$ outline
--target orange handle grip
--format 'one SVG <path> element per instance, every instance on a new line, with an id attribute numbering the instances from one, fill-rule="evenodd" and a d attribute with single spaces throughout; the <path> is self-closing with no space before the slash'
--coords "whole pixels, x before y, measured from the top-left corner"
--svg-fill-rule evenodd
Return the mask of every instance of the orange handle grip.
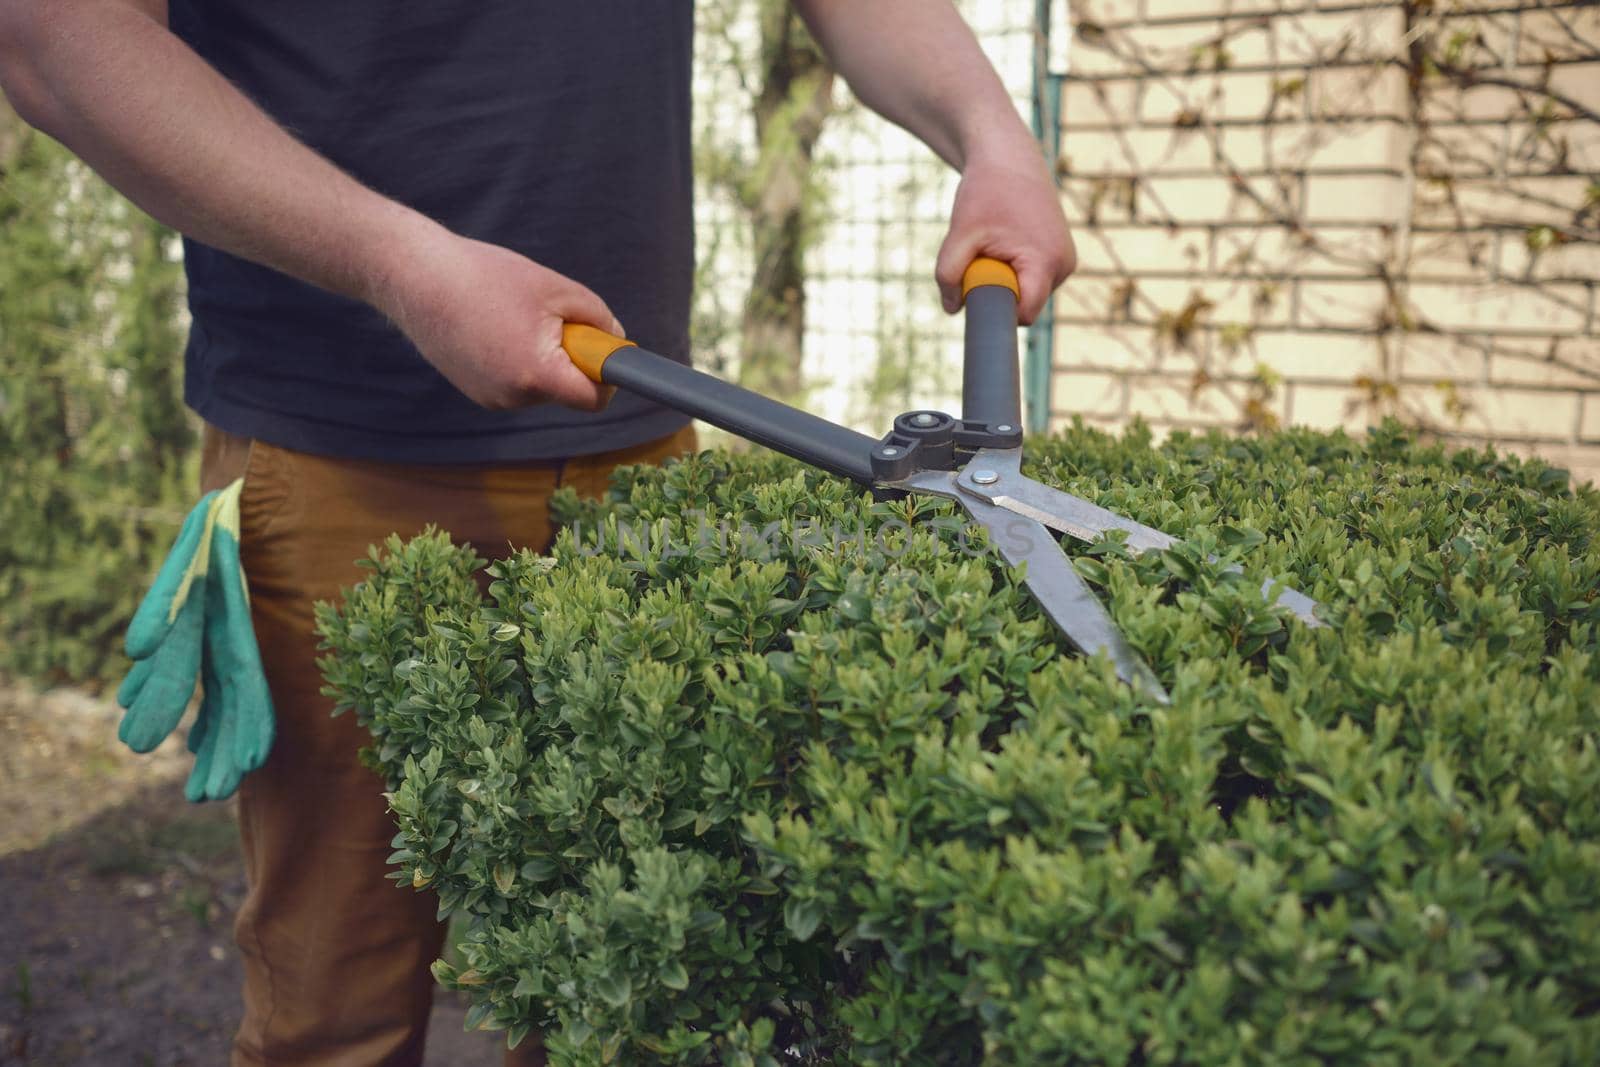
<path id="1" fill-rule="evenodd" d="M 590 325 L 575 323 L 565 323 L 562 332 L 562 344 L 574 364 L 588 377 L 597 384 L 602 384 L 602 369 L 606 360 L 620 348 L 632 346 L 636 347 L 634 342 L 612 335 Z"/>
<path id="2" fill-rule="evenodd" d="M 964 273 L 962 281 L 962 295 L 963 301 L 972 290 L 981 286 L 992 285 L 1007 288 L 1020 299 L 1020 289 L 1017 275 L 1010 265 L 1000 260 L 988 257 L 977 257 L 968 267 Z"/>

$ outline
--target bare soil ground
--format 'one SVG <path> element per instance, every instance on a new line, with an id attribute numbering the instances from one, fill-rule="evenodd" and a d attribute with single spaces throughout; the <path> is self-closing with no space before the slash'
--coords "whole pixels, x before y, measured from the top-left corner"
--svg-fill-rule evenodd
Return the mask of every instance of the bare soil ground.
<path id="1" fill-rule="evenodd" d="M 114 737 L 119 710 L 108 702 L 65 690 L 40 694 L 0 678 L 0 1065 L 124 1064 L 169 1067 L 224 1065 L 240 1012 L 239 965 L 230 930 L 243 889 L 231 805 L 188 805 L 180 793 L 190 758 L 177 737 L 147 756 L 134 756 Z M 463 1003 L 441 990 L 431 1020 L 429 1067 L 464 1067 L 500 1063 L 498 1035 L 462 1033 Z"/>

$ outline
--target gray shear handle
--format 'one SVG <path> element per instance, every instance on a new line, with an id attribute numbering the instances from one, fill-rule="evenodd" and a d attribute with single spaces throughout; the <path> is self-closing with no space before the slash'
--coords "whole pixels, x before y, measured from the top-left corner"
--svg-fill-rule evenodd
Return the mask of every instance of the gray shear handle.
<path id="1" fill-rule="evenodd" d="M 987 424 L 990 429 L 1002 426 L 1020 427 L 1020 373 L 1017 340 L 1019 286 L 1016 274 L 1010 266 L 993 258 L 979 257 L 965 270 L 962 287 L 966 311 L 963 389 L 963 419 Z"/>
<path id="2" fill-rule="evenodd" d="M 594 381 L 626 389 L 786 455 L 868 486 L 874 482 L 870 456 L 879 442 L 860 433 L 691 368 L 591 327 L 568 323 L 563 330 L 563 346 L 576 365 Z"/>

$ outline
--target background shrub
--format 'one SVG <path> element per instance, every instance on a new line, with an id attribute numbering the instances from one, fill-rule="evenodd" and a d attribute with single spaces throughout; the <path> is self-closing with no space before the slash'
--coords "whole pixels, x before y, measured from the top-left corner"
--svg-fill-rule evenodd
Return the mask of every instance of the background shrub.
<path id="1" fill-rule="evenodd" d="M 1419 447 L 1391 425 L 1362 441 L 1301 431 L 1248 440 L 1176 435 L 1158 449 L 1138 430 L 1119 440 L 1079 428 L 1031 447 L 1031 474 L 1190 540 L 1181 549 L 1132 561 L 1115 541 L 1069 550 L 1174 695 L 1170 709 L 1143 704 L 1101 661 L 1071 655 L 1003 565 L 960 551 L 960 525 L 946 504 L 921 500 L 876 503 L 846 484 L 776 458 L 706 454 L 668 468 L 622 471 L 605 502 L 559 501 L 566 530 L 548 560 L 525 553 L 493 564 L 487 599 L 473 577 L 480 560 L 439 532 L 373 554 L 371 578 L 320 613 L 330 691 L 373 729 L 375 760 L 394 788 L 397 881 L 438 890 L 442 912 L 468 915 L 461 967 L 437 966 L 441 982 L 472 991 L 471 1025 L 546 1030 L 553 1063 L 883 1064 L 1593 1062 L 1600 1056 L 1600 772 L 1595 739 L 1600 717 L 1600 499 L 1541 464 Z M 1325 601 L 1332 626 L 1312 631 L 1287 620 L 1254 590 L 1272 574 Z M 870 534 L 821 547 L 779 537 L 698 537 L 698 524 L 792 531 L 810 519 Z"/>
<path id="2" fill-rule="evenodd" d="M 172 234 L 130 206 L 51 139 L 27 130 L 7 136 L 9 116 L 0 102 L 0 462 L 0 668 L 44 683 L 108 681 L 125 671 L 121 633 L 195 498 L 196 422 L 181 405 L 183 278 Z"/>

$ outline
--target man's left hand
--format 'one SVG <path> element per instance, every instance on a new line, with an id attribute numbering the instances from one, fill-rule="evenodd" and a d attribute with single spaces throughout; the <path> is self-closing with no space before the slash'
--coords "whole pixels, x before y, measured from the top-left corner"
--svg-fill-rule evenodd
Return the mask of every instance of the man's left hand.
<path id="1" fill-rule="evenodd" d="M 945 310 L 954 313 L 961 305 L 961 278 L 967 266 L 978 256 L 989 256 L 1009 263 L 1018 275 L 1020 291 L 1018 310 L 1021 324 L 1031 324 L 1043 309 L 1052 292 L 1072 273 L 1077 263 L 1076 250 L 1056 190 L 1041 156 L 1031 141 L 1005 155 L 971 160 L 965 169 L 954 200 L 950 228 L 937 258 L 936 273 Z"/>

